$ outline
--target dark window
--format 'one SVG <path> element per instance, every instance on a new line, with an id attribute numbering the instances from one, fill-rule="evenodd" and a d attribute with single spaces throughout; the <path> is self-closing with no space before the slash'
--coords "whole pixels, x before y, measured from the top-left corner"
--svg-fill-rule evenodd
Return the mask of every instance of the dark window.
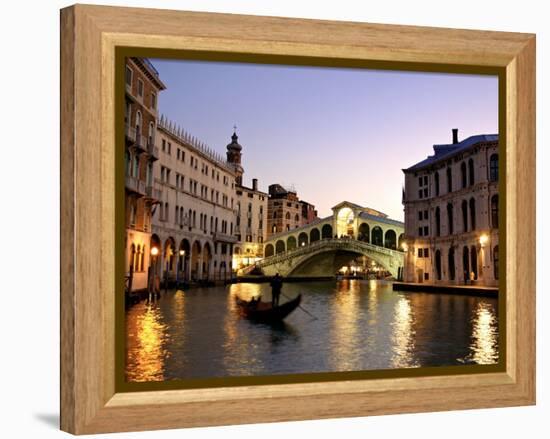
<path id="1" fill-rule="evenodd" d="M 419 177 L 418 180 L 418 184 L 420 188 L 423 184 L 423 181 L 422 177 Z"/>
<path id="2" fill-rule="evenodd" d="M 143 89 L 144 85 L 142 80 L 138 79 L 138 96 L 143 97 Z"/>
<path id="3" fill-rule="evenodd" d="M 428 210 L 425 210 L 424 213 L 424 218 L 425 220 L 428 219 Z"/>
<path id="4" fill-rule="evenodd" d="M 436 276 L 437 280 L 441 280 L 441 254 L 439 250 L 436 250 L 435 255 L 435 256 Z"/>
<path id="5" fill-rule="evenodd" d="M 424 251 L 424 257 L 428 258 L 429 256 L 429 248 L 425 248 Z"/>
<path id="6" fill-rule="evenodd" d="M 429 273 L 424 273 L 424 278 L 425 280 L 429 280 Z"/>
<path id="7" fill-rule="evenodd" d="M 475 199 L 473 198 L 471 198 L 469 203 L 470 213 L 470 219 L 471 229 L 474 230 L 476 229 L 476 206 Z"/>
<path id="8" fill-rule="evenodd" d="M 490 163 L 489 167 L 490 171 L 489 176 L 490 181 L 494 182 L 498 181 L 499 177 L 498 166 L 498 154 L 494 154 L 490 156 Z"/>
<path id="9" fill-rule="evenodd" d="M 132 75 L 133 73 L 131 69 L 127 66 L 126 67 L 126 77 L 125 75 L 126 80 L 126 84 L 131 86 L 132 82 Z"/>
<path id="10" fill-rule="evenodd" d="M 466 165 L 463 161 L 461 164 L 461 178 L 462 188 L 465 188 L 467 185 L 467 176 Z"/>
<path id="11" fill-rule="evenodd" d="M 422 234 L 423 230 L 422 227 L 419 227 L 418 230 L 418 234 L 419 236 L 423 236 Z"/>
<path id="12" fill-rule="evenodd" d="M 473 159 L 470 158 L 468 162 L 469 181 L 469 185 L 471 186 L 474 185 L 475 181 L 474 168 L 474 164 Z"/>
<path id="13" fill-rule="evenodd" d="M 436 232 L 436 236 L 440 236 L 441 230 L 440 207 L 437 207 L 435 213 Z"/>
<path id="14" fill-rule="evenodd" d="M 438 196 L 439 196 L 440 192 L 439 183 L 439 173 L 437 172 L 436 171 L 434 176 L 435 184 L 435 195 Z"/>
<path id="15" fill-rule="evenodd" d="M 472 246 L 470 250 L 470 254 L 471 270 L 474 274 L 474 280 L 477 280 L 478 278 L 477 256 L 477 251 L 475 246 Z"/>
<path id="16" fill-rule="evenodd" d="M 424 226 L 424 231 L 423 229 L 424 236 L 428 236 L 429 235 L 428 226 Z"/>
<path id="17" fill-rule="evenodd" d="M 425 198 L 428 197 L 428 190 L 426 187 L 423 191 L 423 195 Z"/>
<path id="18" fill-rule="evenodd" d="M 467 212 L 468 204 L 466 200 L 463 200 L 461 205 L 463 224 L 463 231 L 466 232 L 467 232 L 468 226 L 468 214 Z"/>
<path id="19" fill-rule="evenodd" d="M 491 224 L 493 228 L 498 228 L 499 226 L 499 220 L 498 222 L 499 214 L 498 216 L 499 207 L 498 194 L 496 194 L 491 197 Z"/>
<path id="20" fill-rule="evenodd" d="M 447 178 L 447 191 L 448 193 L 452 192 L 452 173 L 450 168 L 447 168 L 446 174 Z"/>
<path id="21" fill-rule="evenodd" d="M 447 203 L 447 207 L 448 227 L 448 234 L 450 235 L 454 233 L 453 222 L 453 206 L 450 202 L 448 205 Z"/>
<path id="22" fill-rule="evenodd" d="M 454 280 L 455 278 L 455 263 L 454 252 L 454 248 L 450 247 L 452 248 L 449 249 L 448 260 L 449 280 Z"/>
<path id="23" fill-rule="evenodd" d="M 422 220 L 422 211 L 418 211 L 418 220 Z"/>
<path id="24" fill-rule="evenodd" d="M 422 196 L 423 191 L 421 190 L 419 190 L 418 192 L 418 196 L 421 200 Z"/>
<path id="25" fill-rule="evenodd" d="M 419 258 L 423 257 L 423 250 L 422 248 L 418 248 L 418 256 Z"/>
<path id="26" fill-rule="evenodd" d="M 428 175 L 424 176 L 424 185 L 427 185 L 428 183 L 428 176 L 426 176 Z"/>

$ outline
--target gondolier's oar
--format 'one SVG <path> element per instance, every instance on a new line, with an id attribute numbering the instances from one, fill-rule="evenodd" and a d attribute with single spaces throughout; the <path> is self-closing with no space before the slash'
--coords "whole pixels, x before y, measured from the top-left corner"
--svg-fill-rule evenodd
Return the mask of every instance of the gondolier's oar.
<path id="1" fill-rule="evenodd" d="M 298 305 L 298 309 L 299 308 L 303 311 L 309 315 L 314 319 L 319 319 L 314 315 L 312 314 L 300 305 Z M 281 291 L 281 295 L 289 300 L 294 300 L 290 298 L 283 293 Z"/>

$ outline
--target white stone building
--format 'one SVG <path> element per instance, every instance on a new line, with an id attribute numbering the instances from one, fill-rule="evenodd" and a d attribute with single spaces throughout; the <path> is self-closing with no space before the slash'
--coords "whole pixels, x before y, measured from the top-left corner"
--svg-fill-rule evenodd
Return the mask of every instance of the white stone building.
<path id="1" fill-rule="evenodd" d="M 238 174 L 234 166 L 223 157 L 189 134 L 164 118 L 160 119 L 157 131 L 157 142 L 159 146 L 159 160 L 154 172 L 155 187 L 158 191 L 158 201 L 153 216 L 153 233 L 150 246 L 158 249 L 158 255 L 151 261 L 155 271 L 163 277 L 167 274 L 170 280 L 198 281 L 203 280 L 223 280 L 231 277 L 233 247 L 237 240 L 235 236 L 236 180 Z"/>
<path id="2" fill-rule="evenodd" d="M 405 175 L 403 199 L 405 218 L 405 239 L 403 245 L 405 252 L 405 263 L 404 278 L 405 282 L 459 285 L 467 284 L 497 287 L 499 275 L 499 187 L 499 149 L 498 135 L 477 135 L 458 142 L 458 131 L 453 129 L 453 143 L 433 146 L 434 154 L 403 171 Z"/>

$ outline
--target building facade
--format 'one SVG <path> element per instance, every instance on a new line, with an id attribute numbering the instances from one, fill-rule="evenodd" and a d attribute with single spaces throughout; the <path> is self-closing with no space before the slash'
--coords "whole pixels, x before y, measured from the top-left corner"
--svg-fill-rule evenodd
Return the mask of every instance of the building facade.
<path id="1" fill-rule="evenodd" d="M 268 194 L 258 189 L 258 179 L 254 178 L 250 187 L 244 186 L 244 169 L 242 165 L 242 147 L 238 142 L 238 137 L 235 131 L 231 139 L 231 143 L 226 146 L 227 164 L 235 169 L 235 198 L 236 202 L 235 215 L 235 227 L 234 231 L 236 239 L 233 255 L 233 270 L 239 270 L 254 263 L 263 257 L 263 244 L 266 238 L 266 221 L 268 202 Z"/>
<path id="2" fill-rule="evenodd" d="M 280 233 L 292 230 L 302 225 L 302 206 L 295 190 L 285 188 L 279 184 L 271 184 L 268 189 L 269 196 L 268 203 L 268 220 L 267 224 L 268 228 L 267 237 Z"/>
<path id="3" fill-rule="evenodd" d="M 153 206 L 158 200 L 153 185 L 153 175 L 158 157 L 158 148 L 156 144 L 156 132 L 158 113 L 157 105 L 159 92 L 166 88 L 160 79 L 158 73 L 148 60 L 140 58 L 127 58 L 125 69 L 125 228 L 125 259 L 127 291 L 147 290 L 151 232 L 151 218 Z"/>
<path id="4" fill-rule="evenodd" d="M 405 177 L 403 199 L 405 219 L 405 238 L 404 242 L 405 258 L 404 281 L 409 282 L 461 285 L 466 284 L 489 286 L 498 286 L 499 270 L 499 195 L 498 191 L 499 161 L 498 135 L 477 135 L 458 142 L 458 131 L 453 129 L 453 143 L 433 146 L 434 154 L 409 168 L 403 170 Z"/>
<path id="5" fill-rule="evenodd" d="M 302 200 L 299 201 L 302 210 L 301 217 L 301 226 L 303 226 L 311 223 L 318 219 L 318 213 L 314 205 Z"/>
<path id="6" fill-rule="evenodd" d="M 158 125 L 159 161 L 154 174 L 155 187 L 159 192 L 158 203 L 153 214 L 153 233 L 150 245 L 158 249 L 158 254 L 152 262 L 153 269 L 158 274 L 171 280 L 175 279 L 190 282 L 223 280 L 231 277 L 233 247 L 237 241 L 235 236 L 236 180 L 238 174 L 233 166 L 207 146 L 174 124 L 162 117 Z"/>

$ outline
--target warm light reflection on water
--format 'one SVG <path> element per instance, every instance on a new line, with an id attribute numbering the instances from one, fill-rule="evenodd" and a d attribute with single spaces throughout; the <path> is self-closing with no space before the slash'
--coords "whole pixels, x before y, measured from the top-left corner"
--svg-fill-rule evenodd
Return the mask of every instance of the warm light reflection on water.
<path id="1" fill-rule="evenodd" d="M 474 363 L 481 364 L 490 364 L 498 361 L 498 335 L 496 318 L 490 307 L 483 303 L 479 303 L 474 315 L 473 324 L 472 341 L 470 346 L 471 352 L 469 357 Z"/>
<path id="2" fill-rule="evenodd" d="M 413 317 L 409 297 L 402 296 L 395 304 L 395 319 L 393 325 L 393 345 L 392 368 L 413 367 L 417 365 L 414 356 L 414 350 L 415 331 L 413 325 Z"/>
<path id="3" fill-rule="evenodd" d="M 153 305 L 138 304 L 135 308 L 141 308 L 141 312 L 137 314 L 127 320 L 127 380 L 132 381 L 161 381 L 165 378 L 163 374 L 164 368 L 164 352 L 163 347 L 165 340 L 165 331 L 166 327 L 161 322 L 161 317 L 159 309 Z"/>
<path id="4" fill-rule="evenodd" d="M 264 301 L 271 301 L 270 285 L 241 283 L 226 287 L 200 288 L 163 294 L 160 300 L 149 304 L 143 302 L 133 306 L 126 312 L 127 342 L 127 380 L 132 381 L 154 381 L 175 379 L 383 369 L 470 364 L 491 364 L 498 361 L 498 301 L 494 299 L 452 295 L 394 292 L 390 282 L 345 280 L 336 282 L 284 283 L 281 303 L 302 293 L 302 309 L 295 310 L 282 325 L 270 326 L 249 322 L 238 315 L 235 296 L 247 299 L 261 296 Z"/>

